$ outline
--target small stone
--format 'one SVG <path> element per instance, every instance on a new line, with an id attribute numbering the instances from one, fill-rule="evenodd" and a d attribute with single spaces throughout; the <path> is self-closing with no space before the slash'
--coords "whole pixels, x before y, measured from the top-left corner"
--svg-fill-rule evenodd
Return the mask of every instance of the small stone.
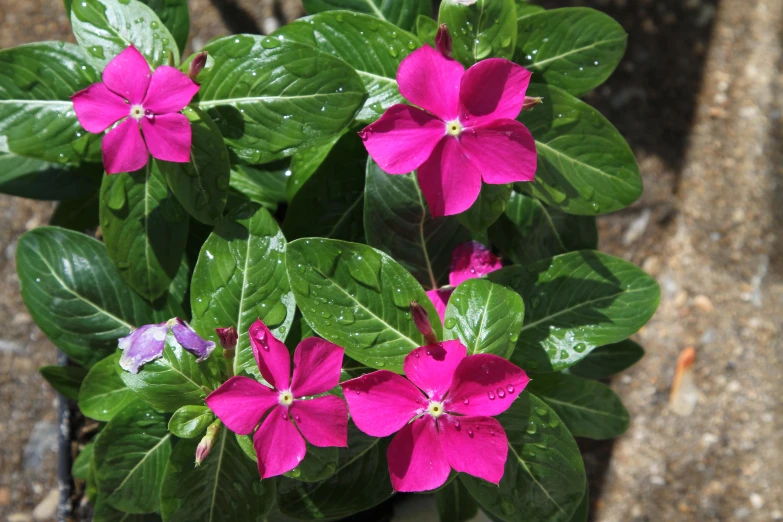
<path id="1" fill-rule="evenodd" d="M 696 295 L 692 301 L 694 306 L 700 310 L 706 313 L 712 312 L 714 308 L 712 302 L 707 296 L 703 295 Z"/>
<path id="2" fill-rule="evenodd" d="M 764 502 L 763 498 L 758 494 L 756 493 L 752 493 L 749 498 L 750 502 L 754 509 L 759 509 L 763 506 Z"/>
<path id="3" fill-rule="evenodd" d="M 688 298 L 688 293 L 684 291 L 680 291 L 675 295 L 674 299 L 674 303 L 673 303 L 675 307 L 680 308 L 684 306 L 687 302 Z"/>
<path id="4" fill-rule="evenodd" d="M 53 520 L 57 511 L 59 500 L 59 491 L 56 489 L 52 489 L 34 509 L 32 515 L 35 520 L 43 521 L 44 520 Z"/>
<path id="5" fill-rule="evenodd" d="M 8 506 L 10 503 L 11 497 L 10 488 L 6 487 L 0 487 L 0 506 Z"/>
<path id="6" fill-rule="evenodd" d="M 660 259 L 656 256 L 650 256 L 644 261 L 642 265 L 642 269 L 650 275 L 654 277 L 659 273 L 661 265 Z"/>
<path id="7" fill-rule="evenodd" d="M 8 522 L 31 522 L 33 519 L 31 514 L 27 513 L 17 512 L 18 513 L 13 513 L 8 516 L 6 520 Z"/>
<path id="8" fill-rule="evenodd" d="M 44 459 L 53 458 L 57 451 L 58 447 L 58 431 L 56 423 L 45 421 L 38 421 L 33 427 L 32 432 L 24 449 L 24 466 L 25 470 L 33 470 L 40 469 Z"/>
<path id="9" fill-rule="evenodd" d="M 742 507 L 737 509 L 733 513 L 735 521 L 736 520 L 742 520 L 747 518 L 750 514 L 750 510 L 746 507 Z"/>
<path id="10" fill-rule="evenodd" d="M 659 476 L 653 476 L 649 479 L 652 484 L 657 486 L 661 486 L 665 485 L 665 480 L 663 477 Z"/>

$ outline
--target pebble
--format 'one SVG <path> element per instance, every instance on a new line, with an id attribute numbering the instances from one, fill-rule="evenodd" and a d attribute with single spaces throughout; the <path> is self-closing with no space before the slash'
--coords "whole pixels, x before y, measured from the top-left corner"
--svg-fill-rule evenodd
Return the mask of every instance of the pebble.
<path id="1" fill-rule="evenodd" d="M 27 513 L 17 512 L 18 513 L 13 513 L 8 516 L 6 520 L 8 522 L 31 522 L 33 519 L 31 514 Z"/>
<path id="2" fill-rule="evenodd" d="M 0 487 L 0 506 L 6 506 L 10 505 L 11 494 L 10 493 L 10 488 L 6 487 Z"/>
<path id="3" fill-rule="evenodd" d="M 37 521 L 52 520 L 56 514 L 60 497 L 58 489 L 52 489 L 34 509 L 31 516 Z"/>
<path id="4" fill-rule="evenodd" d="M 751 504 L 755 509 L 759 509 L 763 506 L 764 502 L 763 498 L 757 493 L 754 493 L 750 495 L 749 499 Z"/>
<path id="5" fill-rule="evenodd" d="M 713 311 L 714 307 L 711 301 L 707 296 L 703 295 L 696 295 L 692 301 L 694 306 L 705 313 L 709 313 Z"/>
<path id="6" fill-rule="evenodd" d="M 25 470 L 35 470 L 40 469 L 45 458 L 49 458 L 58 451 L 58 435 L 57 424 L 49 421 L 40 421 L 35 423 L 23 453 L 24 457 L 24 466 Z"/>

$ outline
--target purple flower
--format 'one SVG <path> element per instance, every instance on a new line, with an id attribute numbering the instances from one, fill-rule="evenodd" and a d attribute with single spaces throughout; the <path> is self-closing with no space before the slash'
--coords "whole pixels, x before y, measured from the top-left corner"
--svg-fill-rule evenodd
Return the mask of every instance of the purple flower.
<path id="1" fill-rule="evenodd" d="M 186 350 L 198 357 L 197 362 L 201 362 L 209 356 L 215 347 L 215 342 L 207 341 L 200 337 L 186 322 L 178 318 L 174 318 L 164 323 L 145 325 L 133 331 L 128 336 L 118 339 L 118 346 L 123 353 L 120 359 L 120 366 L 125 370 L 135 374 L 139 372 L 141 366 L 162 357 L 169 329 L 178 343 Z"/>

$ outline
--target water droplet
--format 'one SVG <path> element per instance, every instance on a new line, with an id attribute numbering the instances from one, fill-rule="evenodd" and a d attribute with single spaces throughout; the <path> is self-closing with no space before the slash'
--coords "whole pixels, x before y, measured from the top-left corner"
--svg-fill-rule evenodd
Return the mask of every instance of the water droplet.
<path id="1" fill-rule="evenodd" d="M 495 398 L 495 393 L 491 391 L 488 392 L 488 397 L 490 400 L 494 400 Z"/>
<path id="2" fill-rule="evenodd" d="M 338 22 L 343 22 L 344 20 L 344 18 L 342 14 L 337 14 L 336 18 Z"/>
<path id="3" fill-rule="evenodd" d="M 92 46 L 88 48 L 89 53 L 93 56 L 99 59 L 104 59 L 104 51 L 102 46 Z"/>
<path id="4" fill-rule="evenodd" d="M 471 428 L 467 428 L 467 432 L 470 438 L 473 438 L 474 436 L 473 430 Z"/>
<path id="5" fill-rule="evenodd" d="M 255 41 L 251 36 L 237 35 L 226 45 L 221 49 L 225 54 L 232 58 L 240 58 L 246 55 L 253 46 Z"/>
<path id="6" fill-rule="evenodd" d="M 262 38 L 261 43 L 262 47 L 266 49 L 273 49 L 279 47 L 281 44 L 280 39 L 267 37 L 263 39 Z"/>
<path id="7" fill-rule="evenodd" d="M 578 353 L 584 353 L 587 347 L 584 343 L 578 343 L 574 346 L 574 350 Z"/>
<path id="8" fill-rule="evenodd" d="M 462 396 L 462 400 L 463 404 L 467 405 L 469 404 L 469 400 L 466 396 Z"/>
<path id="9" fill-rule="evenodd" d="M 535 422 L 531 421 L 526 428 L 526 432 L 531 435 L 536 433 L 537 429 L 537 424 L 536 426 Z"/>
<path id="10" fill-rule="evenodd" d="M 488 364 L 484 364 L 483 363 L 482 368 L 485 374 L 489 374 L 490 370 L 490 368 Z"/>
<path id="11" fill-rule="evenodd" d="M 158 23 L 157 21 L 151 21 L 150 24 L 151 29 L 157 29 L 159 24 Z"/>
<path id="12" fill-rule="evenodd" d="M 547 414 L 547 410 L 545 408 L 539 407 L 535 409 L 537 415 L 542 416 Z"/>
<path id="13" fill-rule="evenodd" d="M 444 327 L 448 329 L 451 329 L 455 327 L 457 322 L 455 318 L 454 317 L 450 317 L 446 319 L 444 323 Z"/>
<path id="14" fill-rule="evenodd" d="M 508 392 L 509 393 L 513 393 L 515 389 L 513 385 L 512 384 L 508 384 L 506 388 L 507 388 Z"/>
<path id="15" fill-rule="evenodd" d="M 502 389 L 504 388 L 498 388 L 497 391 L 497 396 L 502 399 L 503 398 L 504 398 L 506 394 L 505 390 Z"/>
<path id="16" fill-rule="evenodd" d="M 559 420 L 556 418 L 552 418 L 549 423 L 548 423 L 551 428 L 554 428 L 558 426 L 559 424 Z"/>
<path id="17" fill-rule="evenodd" d="M 455 421 L 454 426 L 457 431 L 461 431 L 461 423 L 459 421 Z"/>
<path id="18" fill-rule="evenodd" d="M 509 339 L 510 343 L 515 343 L 517 342 L 519 337 L 519 333 L 511 332 L 509 335 Z"/>
<path id="19" fill-rule="evenodd" d="M 388 50 L 389 54 L 393 57 L 397 57 L 398 55 L 398 51 L 393 47 L 389 47 Z"/>
<path id="20" fill-rule="evenodd" d="M 281 416 L 283 419 L 284 420 L 288 420 L 289 418 L 287 411 L 283 411 L 281 415 Z"/>

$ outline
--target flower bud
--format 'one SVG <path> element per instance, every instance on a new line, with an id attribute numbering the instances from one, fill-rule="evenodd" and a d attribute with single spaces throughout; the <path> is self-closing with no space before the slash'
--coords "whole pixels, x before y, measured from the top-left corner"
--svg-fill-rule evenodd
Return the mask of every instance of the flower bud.
<path id="1" fill-rule="evenodd" d="M 238 336 L 236 329 L 232 325 L 231 327 L 221 328 L 216 328 L 215 330 L 218 335 L 220 344 L 224 349 L 228 349 L 233 350 L 237 344 Z"/>
<path id="2" fill-rule="evenodd" d="M 202 462 L 206 459 L 213 445 L 222 422 L 218 419 L 207 428 L 205 436 L 201 440 L 196 448 L 195 463 L 196 466 L 200 466 Z"/>
<path id="3" fill-rule="evenodd" d="M 543 102 L 543 97 L 534 97 L 526 96 L 523 104 L 522 111 L 530 110 L 535 106 Z"/>
<path id="4" fill-rule="evenodd" d="M 449 30 L 446 24 L 441 24 L 437 31 L 435 40 L 437 49 L 444 57 L 448 58 L 452 58 L 452 40 L 450 35 Z"/>
<path id="5" fill-rule="evenodd" d="M 410 310 L 415 324 L 417 328 L 424 336 L 427 344 L 433 344 L 438 343 L 426 310 L 416 301 L 411 301 L 410 306 Z"/>
<path id="6" fill-rule="evenodd" d="M 188 71 L 188 75 L 191 80 L 195 81 L 200 71 L 205 67 L 207 60 L 207 52 L 201 52 L 195 56 L 189 65 Z"/>

